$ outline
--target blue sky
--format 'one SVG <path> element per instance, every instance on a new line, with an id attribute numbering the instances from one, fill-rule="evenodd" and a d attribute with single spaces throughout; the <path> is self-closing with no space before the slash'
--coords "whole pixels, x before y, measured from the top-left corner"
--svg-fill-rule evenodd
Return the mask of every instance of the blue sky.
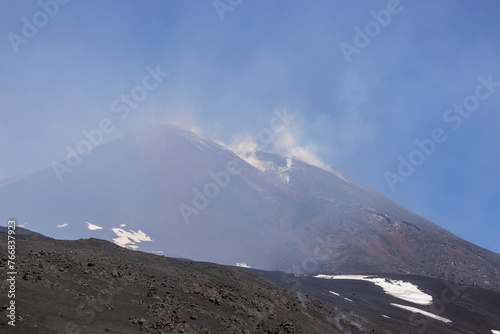
<path id="1" fill-rule="evenodd" d="M 65 157 L 67 145 L 75 145 L 83 138 L 82 130 L 96 128 L 102 118 L 110 117 L 117 128 L 104 139 L 111 140 L 156 120 L 173 121 L 199 128 L 206 134 L 228 144 L 243 136 L 254 136 L 269 123 L 275 108 L 284 108 L 297 116 L 290 126 L 293 144 L 306 150 L 331 167 L 405 206 L 467 240 L 500 253 L 500 146 L 498 126 L 500 122 L 500 86 L 494 86 L 488 97 L 483 99 L 457 129 L 443 119 L 446 110 L 474 95 L 481 77 L 500 83 L 500 2 L 492 0 L 434 1 L 280 1 L 220 0 L 219 6 L 230 10 L 218 13 L 212 1 L 71 1 L 56 8 L 51 0 L 0 3 L 0 100 L 2 105 L 0 128 L 0 179 L 39 170 Z M 396 183 L 392 192 L 384 176 L 387 171 L 397 174 L 400 155 L 407 159 L 416 148 L 415 140 L 425 140 L 439 127 L 447 137 L 402 183 Z M 124 120 L 119 119 L 111 107 L 112 102 L 142 83 L 148 67 L 170 73 Z M 371 32 L 370 42 L 346 58 L 340 46 L 344 43 L 355 46 L 355 26 L 366 34 L 366 27 L 377 28 L 372 12 L 385 14 L 390 8 L 393 12 L 388 21 Z M 40 27 L 34 32 L 23 26 L 37 21 Z M 48 7 L 53 17 L 38 13 Z"/>

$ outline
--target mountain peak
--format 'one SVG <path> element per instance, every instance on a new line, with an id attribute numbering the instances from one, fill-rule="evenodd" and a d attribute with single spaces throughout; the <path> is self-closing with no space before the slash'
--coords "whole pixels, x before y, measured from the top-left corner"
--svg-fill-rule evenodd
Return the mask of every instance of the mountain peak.
<path id="1" fill-rule="evenodd" d="M 94 149 L 62 182 L 58 182 L 51 168 L 0 187 L 0 199 L 9 210 L 7 219 L 13 216 L 29 223 L 30 227 L 48 236 L 66 239 L 97 237 L 140 250 L 230 265 L 243 262 L 254 268 L 323 274 L 380 272 L 393 273 L 409 273 L 448 279 L 500 289 L 500 255 L 470 244 L 427 220 L 354 181 L 335 172 L 313 166 L 295 157 L 255 151 L 254 158 L 267 165 L 264 169 L 257 168 L 230 150 L 204 135 L 174 124 L 156 123 Z"/>

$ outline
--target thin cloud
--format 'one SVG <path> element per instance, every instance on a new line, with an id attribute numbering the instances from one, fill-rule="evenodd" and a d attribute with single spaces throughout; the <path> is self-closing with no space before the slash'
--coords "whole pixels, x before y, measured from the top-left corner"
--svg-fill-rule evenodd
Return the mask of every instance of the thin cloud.
<path id="1" fill-rule="evenodd" d="M 376 130 L 374 125 L 367 122 L 366 117 L 363 115 L 362 106 L 366 101 L 366 97 L 368 88 L 368 84 L 356 74 L 349 70 L 341 74 L 337 96 L 337 100 L 342 107 L 342 112 L 334 121 L 335 128 L 333 133 L 338 134 L 337 140 L 344 150 L 351 151 L 358 148 L 360 144 L 371 142 L 375 134 Z"/>
<path id="2" fill-rule="evenodd" d="M 69 225 L 66 223 L 65 224 L 58 225 L 55 227 L 61 228 L 63 228 Z"/>

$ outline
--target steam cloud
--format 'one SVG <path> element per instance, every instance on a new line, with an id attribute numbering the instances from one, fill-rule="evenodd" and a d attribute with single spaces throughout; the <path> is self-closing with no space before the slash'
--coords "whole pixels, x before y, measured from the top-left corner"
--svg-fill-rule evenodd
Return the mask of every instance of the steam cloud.
<path id="1" fill-rule="evenodd" d="M 248 163 L 262 171 L 266 171 L 271 167 L 272 163 L 267 161 L 260 161 L 256 154 L 259 150 L 275 153 L 288 158 L 295 158 L 314 166 L 330 171 L 330 167 L 325 164 L 316 154 L 316 147 L 313 145 L 299 145 L 297 135 L 294 134 L 292 129 L 283 127 L 273 133 L 273 139 L 268 143 L 259 143 L 255 137 L 247 136 L 238 136 L 231 144 L 226 146 Z M 291 159 L 287 163 L 287 168 L 291 168 Z"/>

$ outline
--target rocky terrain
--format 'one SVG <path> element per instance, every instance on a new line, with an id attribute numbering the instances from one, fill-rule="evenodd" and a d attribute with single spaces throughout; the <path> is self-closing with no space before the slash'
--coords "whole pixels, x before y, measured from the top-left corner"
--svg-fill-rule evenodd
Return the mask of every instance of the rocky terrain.
<path id="1" fill-rule="evenodd" d="M 3 277 L 0 289 L 0 332 L 29 334 L 62 333 L 288 333 L 389 333 L 364 319 L 317 300 L 277 285 L 258 276 L 231 268 L 213 264 L 186 261 L 125 249 L 106 241 L 95 239 L 82 239 L 74 241 L 62 241 L 37 235 L 16 234 L 16 328 L 7 325 L 8 285 Z M 0 231 L 0 270 L 4 276 L 7 270 L 6 233 Z"/>

